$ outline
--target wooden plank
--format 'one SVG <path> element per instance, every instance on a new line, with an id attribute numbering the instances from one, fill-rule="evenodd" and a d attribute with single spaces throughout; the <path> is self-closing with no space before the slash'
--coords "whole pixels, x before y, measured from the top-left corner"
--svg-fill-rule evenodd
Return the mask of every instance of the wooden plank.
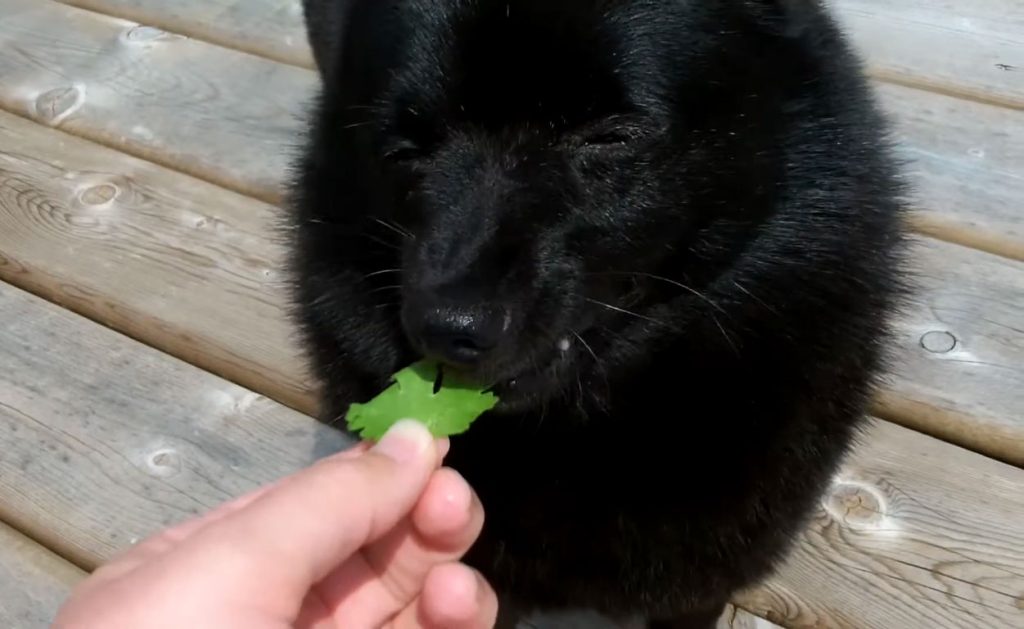
<path id="1" fill-rule="evenodd" d="M 285 65 L 53 2 L 34 0 L 0 0 L 0 77 L 0 107 L 213 182 L 266 200 L 280 199 L 280 183 L 299 132 L 303 99 L 310 93 L 315 75 L 310 71 Z"/>
<path id="2" fill-rule="evenodd" d="M 313 401 L 284 307 L 283 252 L 272 227 L 277 212 L 273 207 L 192 178 L 0 111 L 0 277 L 227 378 L 300 409 L 313 410 Z"/>
<path id="3" fill-rule="evenodd" d="M 725 614 L 718 622 L 716 629 L 782 629 L 781 627 L 765 619 L 756 616 L 740 608 L 730 605 Z"/>
<path id="4" fill-rule="evenodd" d="M 86 566 L 93 567 L 133 540 L 343 447 L 337 432 L 14 288 L 0 285 L 0 374 L 0 500 L 0 515 Z M 1017 606 L 1024 592 L 1024 471 L 882 421 L 865 435 L 863 444 L 843 471 L 792 559 L 769 585 L 741 598 L 741 606 L 784 626 L 928 629 L 971 626 L 1010 627 L 1021 617 Z"/>
<path id="5" fill-rule="evenodd" d="M 0 27 L 0 49 L 9 47 L 12 53 L 0 55 L 0 73 L 6 77 L 0 88 L 1 107 L 262 199 L 279 202 L 289 156 L 300 137 L 300 122 L 316 79 L 311 71 L 285 66 L 196 41 L 161 34 L 150 28 L 133 29 L 131 23 L 52 3 L 29 0 L 0 0 L 0 9 L 8 13 Z M 1015 138 L 1024 135 L 1024 114 L 905 88 L 882 85 L 878 93 L 896 121 L 905 156 L 911 159 L 921 231 L 949 241 L 972 245 L 1002 255 L 1024 259 L 1024 215 L 1017 207 L 1024 190 L 1024 157 Z M 211 3 L 168 3 L 157 0 L 117 0 L 117 7 L 136 7 L 148 21 L 181 20 L 223 30 L 234 28 L 229 17 L 244 11 L 239 23 L 258 23 L 286 10 L 276 1 L 217 0 Z"/>
<path id="6" fill-rule="evenodd" d="M 759 590 L 740 597 L 741 606 L 786 627 L 879 629 L 904 628 L 1012 628 L 1021 627 L 1024 579 L 1024 471 L 882 421 L 871 430 L 837 480 L 793 556 L 776 577 Z"/>
<path id="7" fill-rule="evenodd" d="M 827 0 L 853 43 L 866 58 L 869 72 L 877 78 L 1024 110 L 1024 15 L 1019 0 L 899 0 Z"/>
<path id="8" fill-rule="evenodd" d="M 54 554 L 0 521 L 0 626 L 9 629 L 43 629 L 50 626 L 56 613 L 74 586 L 85 577 L 85 572 Z"/>
<path id="9" fill-rule="evenodd" d="M 915 269 L 918 292 L 900 326 L 895 369 L 876 411 L 894 421 L 1024 467 L 1024 277 L 1024 263 L 933 240 L 919 239 L 915 244 Z"/>
<path id="10" fill-rule="evenodd" d="M 883 106 L 895 122 L 895 136 L 913 188 L 913 204 L 918 213 L 914 224 L 918 231 L 952 242 L 957 242 L 1008 257 L 1024 261 L 1024 211 L 1020 208 L 1024 194 L 1024 113 L 894 85 L 879 85 L 877 91 Z"/>
<path id="11" fill-rule="evenodd" d="M 301 0 L 178 0 L 171 2 L 164 0 L 57 0 L 62 3 L 133 21 L 301 67 L 313 68 L 314 64 L 305 35 Z"/>
<path id="12" fill-rule="evenodd" d="M 299 468 L 344 446 L 342 434 L 283 406 L 6 284 L 0 286 L 0 415 L 0 517 L 82 566 L 91 568 L 136 539 Z"/>

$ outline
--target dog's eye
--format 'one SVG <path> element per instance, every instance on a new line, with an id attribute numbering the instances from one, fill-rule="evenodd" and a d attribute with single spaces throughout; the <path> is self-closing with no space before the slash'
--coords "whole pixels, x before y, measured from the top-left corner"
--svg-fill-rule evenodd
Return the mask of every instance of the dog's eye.
<path id="1" fill-rule="evenodd" d="M 614 147 L 628 144 L 632 138 L 628 133 L 620 130 L 606 130 L 594 133 L 583 138 L 583 145 L 586 147 Z"/>
<path id="2" fill-rule="evenodd" d="M 420 146 L 414 142 L 407 140 L 400 140 L 390 144 L 385 150 L 384 155 L 385 160 L 395 163 L 407 163 L 423 156 L 423 152 Z"/>
<path id="3" fill-rule="evenodd" d="M 616 150 L 627 147 L 644 134 L 641 133 L 642 126 L 633 122 L 629 117 L 617 116 L 596 123 L 580 131 L 577 137 L 578 146 L 582 149 L 596 151 Z"/>

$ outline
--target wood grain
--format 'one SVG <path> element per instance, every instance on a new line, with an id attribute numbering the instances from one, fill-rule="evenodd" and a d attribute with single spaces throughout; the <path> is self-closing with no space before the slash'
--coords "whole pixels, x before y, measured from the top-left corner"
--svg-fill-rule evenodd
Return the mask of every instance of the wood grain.
<path id="1" fill-rule="evenodd" d="M 306 375 L 285 310 L 282 249 L 271 226 L 278 217 L 274 207 L 0 111 L 0 277 L 206 369 L 300 409 L 314 411 Z"/>
<path id="2" fill-rule="evenodd" d="M 917 292 L 898 329 L 896 364 L 876 411 L 891 420 L 1024 467 L 1024 264 L 959 246 L 922 238 L 915 241 L 914 271 Z"/>
<path id="3" fill-rule="evenodd" d="M 879 629 L 906 628 L 1018 628 L 1024 616 L 1024 471 L 881 421 L 867 435 L 837 480 L 791 559 L 766 586 L 740 597 L 741 606 L 786 627 Z"/>
<path id="4" fill-rule="evenodd" d="M 280 199 L 280 182 L 288 167 L 299 130 L 303 104 L 313 85 L 313 72 L 200 42 L 45 0 L 0 0 L 0 107 L 210 181 L 267 200 Z"/>
<path id="5" fill-rule="evenodd" d="M 0 599 L 0 627 L 7 629 L 44 629 L 50 626 L 57 611 L 75 585 L 85 577 L 85 572 L 57 556 L 0 521 Z"/>
<path id="6" fill-rule="evenodd" d="M 277 203 L 316 79 L 313 72 L 246 55 L 67 6 L 31 0 L 0 0 L 5 17 L 0 26 L 0 56 L 0 106 L 258 198 Z M 918 230 L 945 240 L 962 243 L 1024 260 L 1024 213 L 1017 210 L 1024 190 L 1024 160 L 1016 138 L 1024 134 L 1024 114 L 897 86 L 880 85 L 879 91 L 883 104 L 896 121 L 903 154 L 911 160 Z M 234 29 L 229 16 L 254 25 L 249 35 L 286 8 L 276 1 L 163 2 L 159 0 L 88 0 L 115 4 L 118 9 L 137 11 L 152 24 L 172 19 L 223 31 Z"/>
<path id="7" fill-rule="evenodd" d="M 1024 13 L 1018 0 L 898 0 L 825 0 L 834 8 L 836 16 L 868 64 L 868 71 L 876 78 L 1024 110 Z"/>
<path id="8" fill-rule="evenodd" d="M 0 516 L 90 568 L 136 539 L 344 447 L 336 431 L 12 287 L 0 286 L 0 372 Z M 767 586 L 740 599 L 741 606 L 784 626 L 924 629 L 977 626 L 1015 627 L 1024 588 L 1024 471 L 882 421 L 867 433 L 787 566 Z"/>
<path id="9" fill-rule="evenodd" d="M 0 285 L 0 423 L 0 517 L 81 566 L 93 567 L 130 542 L 301 467 L 345 445 L 341 433 L 259 395 L 228 382 L 6 284 Z"/>
<path id="10" fill-rule="evenodd" d="M 740 608 L 730 605 L 723 616 L 718 623 L 716 629 L 782 629 L 781 627 L 767 620 L 754 615 Z"/>
<path id="11" fill-rule="evenodd" d="M 914 224 L 919 232 L 1024 261 L 1024 212 L 1020 206 L 1024 194 L 1024 113 L 969 101 L 955 99 L 904 87 L 884 84 L 876 88 L 880 101 L 895 123 L 895 140 L 912 186 L 912 203 L 918 214 Z"/>
<path id="12" fill-rule="evenodd" d="M 176 0 L 172 3 L 165 0 L 57 0 L 62 3 L 133 21 L 293 65 L 309 68 L 314 66 L 304 30 L 301 0 Z"/>

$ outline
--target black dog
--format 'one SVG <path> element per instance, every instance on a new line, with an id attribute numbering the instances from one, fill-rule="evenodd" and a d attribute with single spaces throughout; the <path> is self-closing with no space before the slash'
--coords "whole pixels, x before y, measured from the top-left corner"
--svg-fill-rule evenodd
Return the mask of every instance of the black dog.
<path id="1" fill-rule="evenodd" d="M 886 141 L 886 128 L 850 50 L 828 15 L 812 0 L 305 0 L 307 23 L 323 85 L 293 192 L 296 308 L 323 389 L 323 419 L 340 422 L 350 403 L 374 397 L 395 371 L 425 355 L 473 372 L 501 396 L 500 406 L 454 442 L 449 461 L 476 488 L 489 514 L 483 535 L 466 560 L 483 572 L 507 602 L 506 612 L 589 607 L 615 618 L 641 614 L 657 627 L 711 627 L 731 594 L 764 578 L 783 556 L 852 444 L 884 360 L 883 346 L 902 290 L 903 189 Z"/>

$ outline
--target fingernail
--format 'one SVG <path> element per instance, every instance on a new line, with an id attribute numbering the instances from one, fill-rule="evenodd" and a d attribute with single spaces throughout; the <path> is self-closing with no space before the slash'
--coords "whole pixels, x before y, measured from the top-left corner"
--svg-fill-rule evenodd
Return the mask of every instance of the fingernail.
<path id="1" fill-rule="evenodd" d="M 393 425 L 384 436 L 372 449 L 400 463 L 408 463 L 420 457 L 428 448 L 432 447 L 433 439 L 431 434 L 422 423 L 414 420 L 401 420 Z"/>

